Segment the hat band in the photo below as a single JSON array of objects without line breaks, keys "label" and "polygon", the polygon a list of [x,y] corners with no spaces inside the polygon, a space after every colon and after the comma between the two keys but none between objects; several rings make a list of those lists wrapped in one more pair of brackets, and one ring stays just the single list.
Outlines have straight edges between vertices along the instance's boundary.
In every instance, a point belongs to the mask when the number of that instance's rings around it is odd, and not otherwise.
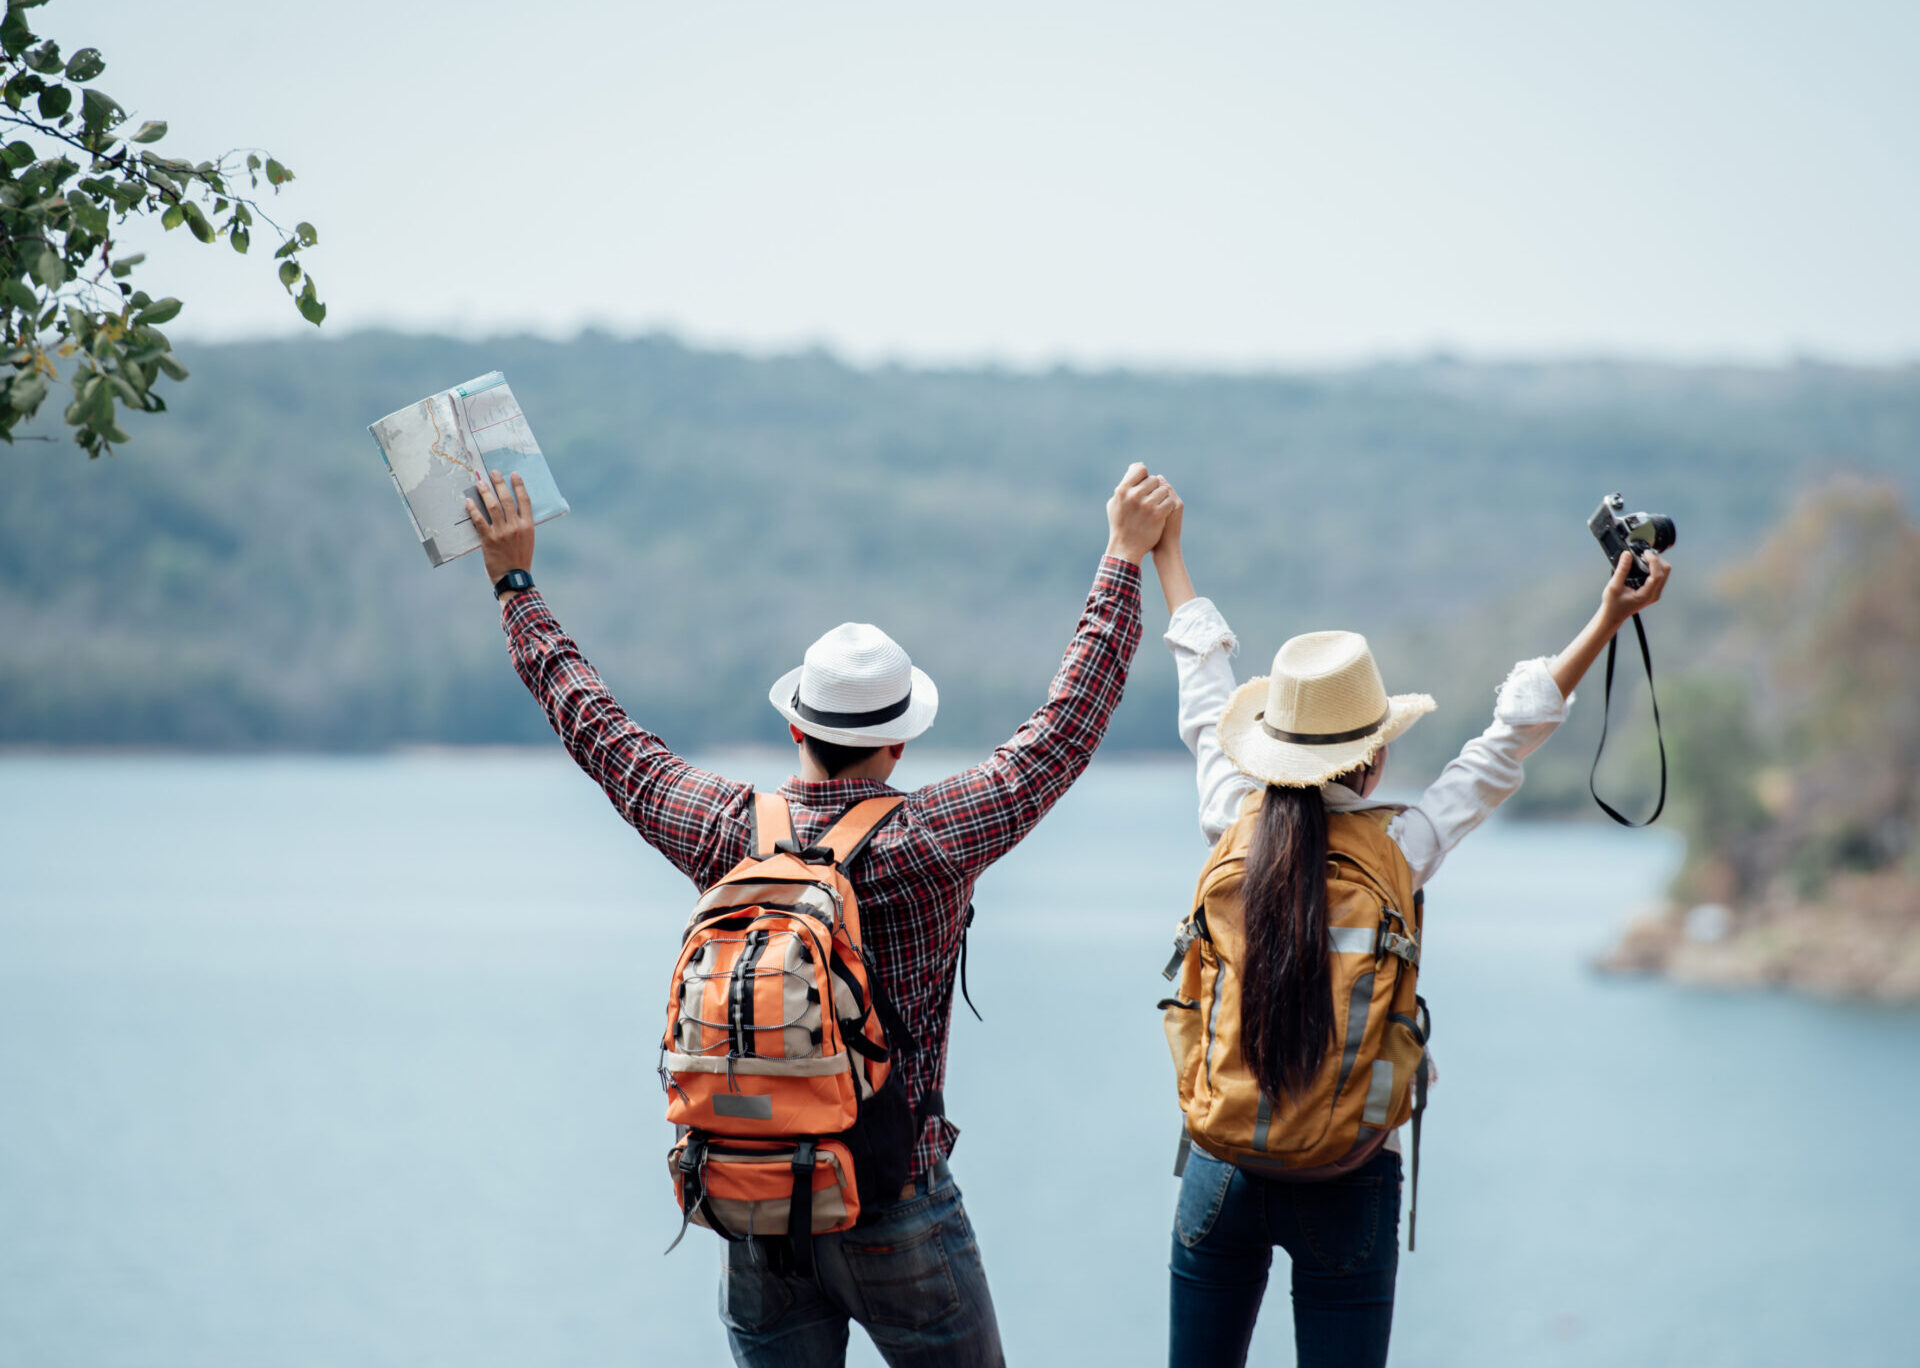
[{"label": "hat band", "polygon": [[912,700],[911,691],[897,702],[878,709],[862,712],[838,712],[816,709],[804,703],[796,689],[792,704],[794,711],[803,719],[816,725],[846,729],[875,725],[899,718],[908,711]]},{"label": "hat band", "polygon": [[1256,715],[1256,720],[1266,734],[1279,741],[1304,745],[1331,745],[1361,739],[1374,733],[1384,726],[1391,716],[1391,703],[1388,708],[1374,723],[1350,730],[1334,733],[1298,733],[1277,728],[1264,721],[1264,711]]}]

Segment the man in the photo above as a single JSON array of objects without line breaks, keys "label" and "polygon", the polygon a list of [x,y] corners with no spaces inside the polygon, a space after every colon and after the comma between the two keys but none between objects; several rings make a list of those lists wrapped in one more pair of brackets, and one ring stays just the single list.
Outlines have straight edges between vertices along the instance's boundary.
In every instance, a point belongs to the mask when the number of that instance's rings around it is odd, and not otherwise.
[{"label": "man", "polygon": [[[906,1029],[894,1059],[919,1126],[907,1184],[896,1201],[848,1231],[814,1237],[814,1275],[800,1278],[761,1240],[728,1242],[720,1302],[733,1354],[741,1366],[844,1364],[849,1320],[858,1320],[893,1365],[990,1365],[1004,1362],[982,1262],[946,1161],[959,1132],[944,1116],[942,1093],[956,964],[977,878],[1034,827],[1089,763],[1119,698],[1140,633],[1139,567],[1179,503],[1171,488],[1135,463],[1107,502],[1110,537],[1082,617],[1043,706],[982,764],[906,796],[900,813],[880,830],[852,872],[880,982]],[[751,787],[694,768],[626,715],[531,586],[534,528],[523,484],[494,474],[480,486],[485,516],[469,501],[516,668],[570,752],[636,830],[704,891],[749,852]],[[843,624],[813,643],[802,665],[776,682],[769,697],[798,749],[799,775],[782,786],[799,843],[810,843],[856,800],[897,792],[886,784],[904,749],[932,723],[939,699],[932,683],[885,633],[865,624]]]}]

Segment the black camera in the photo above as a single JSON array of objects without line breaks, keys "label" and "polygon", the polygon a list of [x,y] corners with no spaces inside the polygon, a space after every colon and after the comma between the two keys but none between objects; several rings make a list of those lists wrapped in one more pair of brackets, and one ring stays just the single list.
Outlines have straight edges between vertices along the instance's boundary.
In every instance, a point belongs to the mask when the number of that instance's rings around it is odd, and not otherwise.
[{"label": "black camera", "polygon": [[1638,587],[1646,582],[1647,570],[1639,552],[1650,550],[1664,553],[1675,544],[1677,535],[1673,519],[1668,516],[1641,512],[1627,513],[1622,495],[1615,493],[1605,497],[1589,520],[1589,527],[1612,566],[1617,564],[1621,552],[1634,551],[1634,563],[1627,576],[1628,586]]}]

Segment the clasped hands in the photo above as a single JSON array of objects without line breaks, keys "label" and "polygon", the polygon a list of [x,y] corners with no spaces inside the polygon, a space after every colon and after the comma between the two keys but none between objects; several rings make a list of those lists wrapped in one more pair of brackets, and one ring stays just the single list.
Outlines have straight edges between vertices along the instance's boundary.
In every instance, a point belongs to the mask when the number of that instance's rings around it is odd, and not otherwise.
[{"label": "clasped hands", "polygon": [[1107,554],[1139,565],[1148,554],[1159,550],[1168,535],[1177,543],[1183,503],[1165,477],[1149,474],[1144,464],[1136,462],[1127,469],[1106,506],[1110,533]]}]

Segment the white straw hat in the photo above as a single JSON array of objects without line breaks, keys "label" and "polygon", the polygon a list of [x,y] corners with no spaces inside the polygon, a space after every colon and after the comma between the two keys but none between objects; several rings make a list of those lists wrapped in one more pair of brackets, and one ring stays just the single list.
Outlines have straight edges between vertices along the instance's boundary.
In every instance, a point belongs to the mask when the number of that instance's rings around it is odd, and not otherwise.
[{"label": "white straw hat", "polygon": [[913,666],[906,652],[883,631],[869,624],[845,623],[823,635],[805,652],[803,665],[783,675],[772,687],[768,696],[775,709],[802,732],[826,742],[856,746],[876,746],[903,743],[920,735],[932,724],[938,707],[938,692],[928,675]]},{"label": "white straw hat", "polygon": [[1236,689],[1219,724],[1218,737],[1224,753],[1243,773],[1269,784],[1290,787],[1313,787],[1370,761],[1379,749],[1437,706],[1426,694],[1388,696],[1365,638],[1353,632],[1326,631],[1299,635],[1287,641],[1275,656],[1271,676],[1251,680]]}]

